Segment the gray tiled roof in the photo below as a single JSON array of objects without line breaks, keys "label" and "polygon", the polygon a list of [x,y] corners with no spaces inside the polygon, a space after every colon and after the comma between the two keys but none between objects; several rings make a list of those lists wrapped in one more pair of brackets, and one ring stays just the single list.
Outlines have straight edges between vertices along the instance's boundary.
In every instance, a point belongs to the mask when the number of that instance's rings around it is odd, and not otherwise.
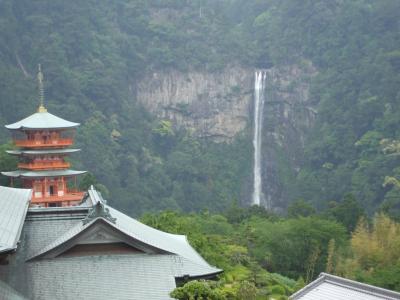
[{"label": "gray tiled roof", "polygon": [[55,259],[44,260],[29,263],[27,267],[27,274],[31,280],[29,290],[31,299],[83,299],[88,300],[92,299],[135,300],[161,300],[170,299],[169,294],[175,287],[175,279],[173,275],[176,264],[172,255],[156,255],[134,254],[132,255],[116,255],[69,257],[62,257]]},{"label": "gray tiled roof", "polygon": [[3,300],[25,300],[27,299],[23,297],[12,288],[6,284],[4,282],[0,281],[0,299]]},{"label": "gray tiled roof", "polygon": [[186,236],[167,233],[153,228],[141,223],[110,207],[111,215],[117,219],[116,226],[133,237],[145,243],[168,252],[177,254],[190,260],[198,264],[210,267],[210,271],[218,272],[222,270],[211,268],[205,260],[192,248],[187,240]]},{"label": "gray tiled roof", "polygon": [[[107,205],[105,205],[109,210],[112,216],[116,218],[116,222],[115,227],[134,238],[142,242],[171,253],[174,253],[193,261],[206,266],[209,266],[207,262],[191,247],[186,237],[187,236],[168,233],[155,229],[140,222]],[[98,191],[94,190],[93,186],[89,189],[88,194],[92,204],[94,205],[98,202],[104,201]],[[222,271],[215,268],[215,272]]]},{"label": "gray tiled roof", "polygon": [[[0,265],[0,279],[29,299],[51,300],[56,299],[95,299],[99,300],[112,299],[130,300],[157,299],[170,299],[169,294],[175,287],[175,277],[203,277],[221,272],[204,261],[188,243],[185,237],[162,232],[151,228],[107,206],[111,213],[111,217],[116,218],[115,224],[103,218],[96,218],[84,225],[82,221],[91,211],[89,207],[78,206],[66,208],[30,208],[21,234],[21,242],[16,252],[10,256],[8,265]],[[165,250],[159,253],[130,252],[126,253],[109,253],[75,256],[44,257],[27,260],[37,253],[41,253],[49,244],[56,248],[61,239],[72,237],[69,233],[89,227],[99,220],[117,232],[123,232],[125,236],[129,234],[132,238],[140,239]],[[86,204],[104,203],[100,195],[93,189],[88,192],[90,200]],[[72,234],[79,241],[81,236]]]},{"label": "gray tiled roof", "polygon": [[[148,226],[130,217],[107,205],[103,204],[110,212],[111,216],[116,219],[115,224],[106,219],[100,218],[110,226],[118,230],[136,240],[140,242],[163,251],[181,256],[198,265],[202,265],[206,269],[208,274],[221,272],[221,270],[211,267],[190,245],[185,236],[167,233]],[[78,222],[66,232],[37,252],[33,254],[31,258],[44,254],[70,240],[94,224],[98,218],[88,223]],[[99,197],[95,191],[91,189],[92,196]]]},{"label": "gray tiled roof", "polygon": [[50,113],[46,112],[37,112],[18,122],[4,126],[8,129],[14,130],[25,129],[56,129],[71,128],[79,126],[81,124],[68,121],[58,117]]},{"label": "gray tiled roof", "polygon": [[294,294],[289,298],[292,300],[364,300],[396,300],[400,299],[400,293],[384,289],[374,286],[362,283],[325,273],[321,273],[319,278],[309,284]]},{"label": "gray tiled roof", "polygon": [[28,177],[33,178],[41,177],[62,176],[71,176],[80,175],[85,173],[88,171],[83,171],[71,170],[67,169],[69,170],[61,170],[41,171],[17,170],[16,171],[2,172],[0,173],[2,174],[9,177],[19,177],[26,178]]},{"label": "gray tiled roof", "polygon": [[0,186],[0,253],[16,249],[24,222],[28,207],[31,196],[31,190],[27,189],[17,189]]},{"label": "gray tiled roof", "polygon": [[181,277],[194,270],[198,275],[202,275],[204,271],[201,266],[192,266],[192,263],[176,255],[164,255],[158,254],[152,255],[139,253],[131,255],[114,255],[75,257],[62,257],[55,259],[48,259],[28,263],[27,273],[31,281],[30,289],[33,291],[31,295],[32,299],[111,299],[115,300],[122,299],[136,299],[145,300],[170,299],[169,294],[175,287],[175,277]]}]

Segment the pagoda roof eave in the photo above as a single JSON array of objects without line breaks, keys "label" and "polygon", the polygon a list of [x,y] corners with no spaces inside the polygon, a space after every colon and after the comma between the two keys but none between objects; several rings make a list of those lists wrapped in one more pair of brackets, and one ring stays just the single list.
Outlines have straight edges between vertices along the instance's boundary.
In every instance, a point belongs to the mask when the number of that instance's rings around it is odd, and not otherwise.
[{"label": "pagoda roof eave", "polygon": [[68,121],[47,112],[37,112],[15,123],[5,125],[6,128],[10,130],[32,130],[53,129],[66,129],[78,127],[81,124],[77,123]]},{"label": "pagoda roof eave", "polygon": [[51,154],[65,154],[74,153],[82,150],[80,149],[46,149],[44,150],[7,150],[6,152],[11,155],[32,155]]},{"label": "pagoda roof eave", "polygon": [[35,171],[23,170],[19,170],[7,172],[1,172],[1,174],[8,177],[19,178],[37,178],[50,177],[65,176],[65,177],[81,175],[87,173],[87,171],[83,171],[71,170],[67,169],[67,170]]}]

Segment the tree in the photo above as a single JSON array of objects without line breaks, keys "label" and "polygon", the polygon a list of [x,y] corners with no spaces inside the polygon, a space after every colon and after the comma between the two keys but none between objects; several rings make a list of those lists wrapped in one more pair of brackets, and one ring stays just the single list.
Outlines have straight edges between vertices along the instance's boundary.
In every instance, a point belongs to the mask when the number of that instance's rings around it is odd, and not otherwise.
[{"label": "tree", "polygon": [[[17,160],[16,156],[11,155],[5,152],[8,150],[13,150],[13,146],[9,143],[7,143],[5,144],[0,145],[0,170],[3,171],[11,171],[16,169],[17,167]],[[6,177],[5,176],[1,176],[1,184],[4,185],[8,185],[10,180]]]},{"label": "tree", "polygon": [[394,221],[384,214],[377,214],[374,218],[372,228],[369,225],[362,217],[352,235],[351,242],[352,257],[343,260],[339,268],[339,273],[351,278],[353,278],[373,284],[377,284],[382,287],[393,289],[400,290],[400,273],[398,270],[400,258],[400,224]]},{"label": "tree", "polygon": [[[346,239],[346,231],[343,225],[333,221],[315,216],[305,217],[274,221],[253,216],[248,222],[242,225],[243,234],[249,241],[249,254],[270,271],[274,272],[278,272],[286,276],[297,278],[301,276],[305,277],[308,273],[308,280],[313,279],[313,274],[317,274],[325,270],[328,251],[328,244],[331,239],[335,239],[336,244],[341,247]],[[248,226],[251,230],[247,230]]]},{"label": "tree", "polygon": [[97,184],[97,180],[93,174],[89,172],[85,174],[80,181],[79,185],[79,189],[84,191],[89,189],[90,187],[91,186]]},{"label": "tree", "polygon": [[314,277],[315,268],[320,255],[321,250],[320,249],[318,245],[317,244],[311,252],[306,263],[306,282],[310,282]]},{"label": "tree", "polygon": [[242,281],[237,292],[237,299],[240,300],[255,300],[257,295],[257,289],[254,283],[247,281]]},{"label": "tree", "polygon": [[208,281],[202,280],[198,281],[191,281],[185,284],[181,287],[176,288],[170,295],[174,298],[180,300],[225,300],[226,298],[221,291],[217,290],[215,285]]},{"label": "tree", "polygon": [[346,227],[349,232],[352,232],[355,228],[358,221],[361,217],[365,216],[365,212],[363,208],[360,204],[355,198],[352,194],[348,194],[344,197],[343,201],[338,204],[336,203],[332,203],[332,207],[328,210],[328,214],[331,214],[337,221],[341,223]]},{"label": "tree", "polygon": [[302,216],[303,217],[307,217],[312,215],[316,213],[316,211],[314,207],[309,203],[303,200],[304,199],[300,199],[290,204],[287,212],[289,217],[298,217]]},{"label": "tree", "polygon": [[335,264],[334,260],[335,250],[335,240],[333,239],[332,238],[329,242],[328,247],[328,251],[326,267],[326,272],[329,273],[333,273],[334,271]]}]

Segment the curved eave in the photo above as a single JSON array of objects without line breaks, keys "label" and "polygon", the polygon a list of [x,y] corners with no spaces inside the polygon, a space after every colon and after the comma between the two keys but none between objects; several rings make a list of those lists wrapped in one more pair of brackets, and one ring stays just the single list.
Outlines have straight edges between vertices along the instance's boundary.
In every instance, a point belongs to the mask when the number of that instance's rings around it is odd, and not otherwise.
[{"label": "curved eave", "polygon": [[27,151],[21,150],[7,150],[6,152],[11,155],[34,155],[53,154],[68,154],[78,152],[82,150],[80,149],[60,149],[52,150],[48,149],[50,150],[25,150]]},{"label": "curved eave", "polygon": [[1,172],[2,175],[15,178],[34,178],[53,177],[62,176],[67,177],[81,175],[86,173],[88,171],[67,170],[42,171],[33,171],[17,170],[15,171],[5,172]]},{"label": "curved eave", "polygon": [[32,130],[53,129],[68,129],[77,127],[80,125],[79,123],[71,122],[56,116],[50,113],[46,112],[37,112],[27,117],[20,121],[10,124],[4,126],[10,130]]},{"label": "curved eave", "polygon": [[208,273],[207,273],[200,275],[196,275],[192,276],[189,274],[186,275],[188,276],[176,276],[175,278],[179,280],[179,279],[183,280],[188,279],[192,280],[207,279],[212,279],[221,274],[225,271],[224,270],[216,268],[215,269],[214,267],[215,271]]},{"label": "curved eave", "polygon": [[16,128],[6,127],[9,125],[5,125],[5,129],[6,128],[10,130],[22,131],[27,130],[43,130],[60,129],[58,130],[67,129],[72,129],[77,127],[80,126],[80,123],[75,123],[77,124],[73,126],[63,127],[58,127],[54,126],[50,127],[31,127],[21,126]]}]

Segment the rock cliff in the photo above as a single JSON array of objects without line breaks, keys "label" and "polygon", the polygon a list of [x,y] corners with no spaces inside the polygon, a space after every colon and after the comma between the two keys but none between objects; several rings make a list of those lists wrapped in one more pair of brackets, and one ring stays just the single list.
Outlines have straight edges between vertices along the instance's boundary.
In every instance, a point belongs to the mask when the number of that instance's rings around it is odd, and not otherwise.
[{"label": "rock cliff", "polygon": [[296,175],[300,169],[304,155],[304,144],[306,135],[312,127],[317,113],[315,101],[311,98],[309,93],[311,80],[316,74],[316,70],[312,67],[311,63],[306,63],[301,66],[297,65],[278,68],[272,68],[267,71],[267,79],[265,97],[263,133],[262,148],[263,153],[262,166],[262,175],[264,198],[262,201],[265,205],[269,200],[275,210],[280,211],[286,207],[289,200],[292,196],[291,193]]},{"label": "rock cliff", "polygon": [[177,71],[151,73],[140,81],[137,87],[137,99],[151,112],[159,118],[172,120],[175,126],[184,126],[198,136],[211,138],[215,141],[230,141],[239,132],[245,128],[249,118],[252,95],[253,74],[251,70],[238,67],[231,67],[217,73],[210,73],[197,71],[184,73]]},{"label": "rock cliff", "polygon": [[[253,127],[253,109],[254,69],[238,67],[228,67],[219,73],[211,73],[195,71],[183,73],[178,71],[158,72],[146,75],[137,85],[137,98],[148,110],[159,118],[171,120],[177,126],[182,126],[193,131],[198,137],[207,137],[217,142],[230,142],[236,134],[244,130],[246,126]],[[286,206],[290,191],[290,184],[300,167],[303,156],[303,150],[305,135],[312,126],[316,113],[315,104],[309,96],[310,80],[317,73],[310,63],[306,63],[301,66],[297,65],[267,69],[266,95],[264,111],[263,138],[262,152],[263,156],[263,205],[269,200],[275,210],[280,210]],[[249,175],[242,199],[246,204],[251,202],[252,174]]]}]

